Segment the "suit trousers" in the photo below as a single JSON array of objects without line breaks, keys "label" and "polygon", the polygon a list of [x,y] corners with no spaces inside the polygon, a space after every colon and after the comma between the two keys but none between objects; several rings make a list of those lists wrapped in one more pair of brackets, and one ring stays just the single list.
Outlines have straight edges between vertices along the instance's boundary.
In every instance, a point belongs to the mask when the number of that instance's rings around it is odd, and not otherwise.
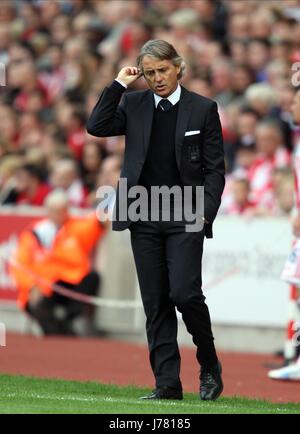
[{"label": "suit trousers", "polygon": [[178,389],[182,388],[180,377],[180,354],[177,341],[177,333],[178,327],[176,309],[182,314],[182,318],[188,331],[192,335],[193,341],[197,348],[197,359],[200,365],[207,367],[216,366],[217,358],[209,313],[202,290],[202,279],[201,270],[204,236],[204,229],[200,232],[186,232],[184,225],[176,222],[139,222],[131,223],[130,229],[132,246],[146,319],[146,328],[151,366],[156,380],[156,387],[166,386]]}]

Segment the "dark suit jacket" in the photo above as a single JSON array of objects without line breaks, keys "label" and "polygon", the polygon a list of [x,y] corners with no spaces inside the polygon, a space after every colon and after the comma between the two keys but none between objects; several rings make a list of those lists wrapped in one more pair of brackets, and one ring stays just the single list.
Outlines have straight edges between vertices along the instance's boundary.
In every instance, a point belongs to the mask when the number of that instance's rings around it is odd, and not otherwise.
[{"label": "dark suit jacket", "polygon": [[[221,196],[225,185],[224,176],[225,172],[222,133],[216,102],[192,92],[182,87],[181,97],[179,102],[175,141],[176,160],[183,185],[199,186],[204,184],[204,215],[209,224],[205,224],[205,234],[207,238],[212,238],[212,225],[221,202]],[[121,104],[119,103],[125,90],[122,86],[113,85],[105,88],[100,97],[87,122],[87,130],[89,134],[100,137],[104,137],[122,135],[126,135],[126,143],[123,168],[121,174],[121,178],[127,178],[128,188],[137,185],[146,157],[150,139],[154,106],[154,98],[151,90],[129,92],[124,94]],[[123,230],[129,227],[130,221],[122,222],[117,220],[113,224],[113,230]],[[185,136],[185,132],[200,130],[200,135]],[[116,205],[118,205],[118,190]]]}]

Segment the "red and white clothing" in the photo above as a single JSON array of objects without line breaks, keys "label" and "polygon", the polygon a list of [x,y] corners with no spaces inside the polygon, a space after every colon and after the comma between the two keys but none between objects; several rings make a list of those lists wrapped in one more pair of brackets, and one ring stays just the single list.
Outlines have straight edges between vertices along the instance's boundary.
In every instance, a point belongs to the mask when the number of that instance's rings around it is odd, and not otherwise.
[{"label": "red and white clothing", "polygon": [[44,202],[47,196],[50,192],[51,191],[51,187],[47,184],[45,183],[41,183],[37,188],[34,194],[34,195],[29,196],[28,194],[22,192],[18,194],[16,201],[16,204],[21,205],[42,206],[44,205]]},{"label": "red and white clothing", "polygon": [[258,206],[269,209],[273,209],[274,205],[274,194],[273,189],[272,176],[274,169],[281,168],[291,165],[291,157],[289,152],[283,148],[278,148],[278,149],[272,158],[267,158],[262,155],[258,155],[248,174],[249,178],[251,194],[250,199]]},{"label": "red and white clothing", "polygon": [[299,133],[295,133],[295,139],[293,158],[294,167],[295,183],[295,200],[297,209],[300,210],[300,131]]},{"label": "red and white clothing", "polygon": [[81,208],[86,206],[87,190],[80,179],[78,179],[73,182],[70,187],[66,190],[66,194],[67,194],[70,206],[75,207]]},{"label": "red and white clothing", "polygon": [[233,199],[229,205],[223,210],[224,214],[234,216],[249,216],[253,215],[253,211],[255,208],[255,204],[252,202],[248,200],[243,206],[238,205]]},{"label": "red and white clothing", "polygon": [[67,142],[68,146],[74,154],[74,155],[79,161],[82,157],[83,149],[86,142],[86,136],[87,134],[85,129],[84,128],[80,128],[68,134],[67,138]]},{"label": "red and white clothing", "polygon": [[249,209],[255,207],[255,203],[250,201],[242,208],[237,205],[234,199],[233,192],[233,187],[235,180],[242,179],[248,179],[248,171],[242,168],[238,168],[233,172],[226,175],[226,180],[225,187],[223,192],[221,205],[220,210],[220,214],[229,215],[243,215],[248,214]]}]

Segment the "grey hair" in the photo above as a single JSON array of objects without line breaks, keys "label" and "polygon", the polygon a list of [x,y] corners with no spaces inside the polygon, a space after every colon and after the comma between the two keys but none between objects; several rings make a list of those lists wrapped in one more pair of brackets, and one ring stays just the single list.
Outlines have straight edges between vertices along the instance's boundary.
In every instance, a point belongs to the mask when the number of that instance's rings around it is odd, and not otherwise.
[{"label": "grey hair", "polygon": [[274,90],[269,84],[261,83],[257,83],[250,85],[247,89],[245,95],[246,101],[250,103],[250,105],[252,101],[258,100],[264,103],[270,108],[278,102],[278,95]]},{"label": "grey hair", "polygon": [[69,202],[67,194],[64,190],[60,189],[56,189],[48,194],[45,200],[45,206],[48,208],[59,206],[68,207]]},{"label": "grey hair", "polygon": [[145,55],[161,60],[169,60],[176,66],[180,66],[180,70],[178,74],[178,79],[180,79],[184,76],[186,69],[186,65],[182,57],[180,56],[172,45],[166,41],[162,40],[150,40],[145,43],[141,49],[140,53],[137,58],[137,66],[142,70],[142,61]]}]

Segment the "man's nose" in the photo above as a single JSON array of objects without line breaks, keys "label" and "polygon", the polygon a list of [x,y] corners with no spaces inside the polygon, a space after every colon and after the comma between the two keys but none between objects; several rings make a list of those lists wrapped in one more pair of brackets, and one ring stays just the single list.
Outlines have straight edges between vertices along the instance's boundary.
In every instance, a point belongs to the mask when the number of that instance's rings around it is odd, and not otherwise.
[{"label": "man's nose", "polygon": [[158,81],[158,83],[162,81],[162,77],[160,73],[158,72],[155,73],[155,79],[157,83]]}]

